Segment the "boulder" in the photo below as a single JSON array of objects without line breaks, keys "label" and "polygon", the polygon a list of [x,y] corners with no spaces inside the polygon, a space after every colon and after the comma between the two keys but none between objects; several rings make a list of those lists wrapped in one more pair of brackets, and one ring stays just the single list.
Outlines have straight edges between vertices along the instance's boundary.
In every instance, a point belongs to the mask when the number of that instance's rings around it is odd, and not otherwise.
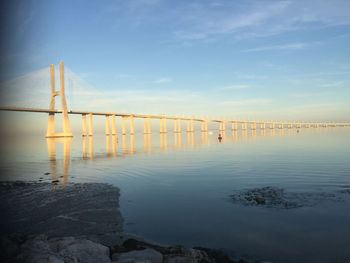
[{"label": "boulder", "polygon": [[106,263],[110,263],[111,261],[109,255],[109,248],[100,244],[91,241],[86,239],[77,239],[73,237],[65,237],[48,239],[45,235],[41,235],[26,241],[20,248],[20,254],[15,258],[15,262],[42,263],[51,263],[55,262],[70,263],[80,262],[93,263],[97,262]]}]

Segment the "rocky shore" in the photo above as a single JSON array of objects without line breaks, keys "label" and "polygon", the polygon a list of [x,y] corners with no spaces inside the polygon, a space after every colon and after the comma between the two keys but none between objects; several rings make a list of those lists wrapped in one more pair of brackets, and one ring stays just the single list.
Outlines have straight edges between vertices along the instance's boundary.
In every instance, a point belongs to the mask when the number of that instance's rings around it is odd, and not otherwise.
[{"label": "rocky shore", "polygon": [[133,238],[122,231],[123,219],[119,209],[119,188],[106,184],[70,184],[62,186],[52,183],[2,182],[0,186],[0,197],[2,201],[0,208],[3,213],[0,226],[1,234],[1,249],[0,258],[1,262],[63,262],[67,263],[80,262],[111,262],[130,263],[134,262],[171,263],[210,263],[221,262],[225,263],[246,262],[254,262],[242,259],[232,259],[221,251],[207,248],[186,248],[182,246],[165,246],[151,243],[138,238]]},{"label": "rocky shore", "polygon": [[2,249],[2,262],[26,262],[30,263],[51,262],[74,263],[79,262],[94,263],[99,262],[106,263],[110,262],[127,263],[143,263],[147,262],[152,263],[213,263],[217,262],[230,263],[247,263],[251,262],[242,259],[237,261],[230,258],[221,251],[204,248],[187,248],[180,246],[162,246],[153,244],[135,239],[127,239],[122,244],[109,247],[85,238],[65,237],[49,237],[45,235],[38,235],[27,239],[23,237],[2,237],[1,241]]},{"label": "rocky shore", "polygon": [[287,192],[283,189],[278,187],[266,186],[267,187],[254,188],[241,191],[235,193],[230,196],[230,200],[234,203],[239,204],[245,206],[257,206],[269,208],[282,209],[293,209],[303,207],[307,207],[314,206],[325,201],[338,202],[344,201],[344,194],[350,194],[350,187],[348,186],[343,187],[342,189],[336,192],[321,192],[317,193],[301,192]]}]

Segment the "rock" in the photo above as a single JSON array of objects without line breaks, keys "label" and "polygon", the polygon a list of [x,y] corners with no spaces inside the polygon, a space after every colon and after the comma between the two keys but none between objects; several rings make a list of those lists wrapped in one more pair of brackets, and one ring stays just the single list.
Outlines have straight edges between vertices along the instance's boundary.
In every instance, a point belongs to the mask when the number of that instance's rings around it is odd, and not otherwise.
[{"label": "rock", "polygon": [[263,197],[257,196],[259,197],[255,197],[255,199],[253,200],[255,200],[257,204],[265,204],[266,202],[266,201]]},{"label": "rock", "polygon": [[13,238],[2,236],[0,238],[0,246],[1,250],[0,257],[0,262],[10,261],[10,259],[17,255],[19,252],[19,241]]},{"label": "rock", "polygon": [[109,248],[100,244],[91,241],[86,239],[77,239],[73,237],[54,238],[48,239],[45,235],[41,235],[29,240],[28,240],[22,245],[20,254],[15,258],[15,262],[34,263],[38,262],[43,263],[51,263],[55,262],[70,263],[80,262],[93,263],[97,262],[106,263],[111,262],[109,255]]},{"label": "rock", "polygon": [[[324,201],[342,201],[341,197],[340,197],[333,193],[327,193],[323,192],[317,193],[287,192],[280,188],[268,186],[266,187],[249,189],[241,192],[230,195],[231,200],[236,203],[240,203],[244,205],[251,206],[261,206],[273,208],[277,208],[288,209],[301,207],[306,206],[312,206]],[[342,190],[341,193],[346,193],[346,190]]]},{"label": "rock", "polygon": [[[71,236],[88,239],[109,246],[116,244],[120,241],[119,235],[122,231],[122,226],[123,220],[119,208],[119,189],[111,185],[95,183],[58,185],[49,183],[25,182],[0,182],[0,199],[7,201],[0,203],[0,209],[6,216],[2,217],[2,221],[0,225],[0,231],[3,236],[10,236],[14,234],[27,235],[37,235],[44,234],[51,237]],[[53,185],[56,186],[53,192]]]},{"label": "rock", "polygon": [[117,253],[113,254],[112,257],[112,261],[114,261],[120,263],[149,263],[162,263],[163,261],[163,255],[157,251],[153,249],[146,249],[142,250],[139,250],[122,253],[117,254]]}]

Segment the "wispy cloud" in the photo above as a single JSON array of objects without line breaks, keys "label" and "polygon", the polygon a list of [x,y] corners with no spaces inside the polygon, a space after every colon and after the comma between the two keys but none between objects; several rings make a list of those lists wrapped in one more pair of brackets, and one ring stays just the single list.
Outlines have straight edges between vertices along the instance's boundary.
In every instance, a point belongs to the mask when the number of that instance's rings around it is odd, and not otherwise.
[{"label": "wispy cloud", "polygon": [[230,91],[239,90],[246,89],[250,88],[250,85],[244,84],[232,84],[234,85],[229,85],[221,87],[216,88],[216,90],[223,91]]},{"label": "wispy cloud", "polygon": [[318,86],[325,88],[336,88],[345,87],[346,85],[345,81],[331,81],[333,82],[328,82],[322,83]]},{"label": "wispy cloud", "polygon": [[156,79],[153,81],[151,82],[159,84],[172,82],[172,79],[168,77],[161,77],[157,79]]},{"label": "wispy cloud", "polygon": [[289,94],[289,97],[300,99],[302,98],[306,98],[323,97],[327,96],[330,94],[327,92],[299,92],[297,93],[293,93]]},{"label": "wispy cloud", "polygon": [[296,42],[298,43],[290,43],[278,45],[273,45],[265,46],[254,48],[243,50],[243,52],[255,52],[271,50],[298,50],[303,49],[311,44]]},{"label": "wispy cloud", "polygon": [[255,80],[266,79],[267,77],[266,75],[262,75],[253,73],[237,71],[233,72],[234,76],[240,79],[251,80]]},{"label": "wispy cloud", "polygon": [[[247,1],[239,4],[234,1],[219,5],[213,8],[204,4],[198,5],[194,8],[181,9],[182,14],[178,16],[183,26],[174,31],[174,36],[176,40],[183,41],[201,41],[214,38],[229,36],[236,40],[269,36],[291,31],[333,26],[350,25],[350,19],[348,12],[350,5],[350,1],[336,0],[331,4],[327,1],[322,1],[308,0],[303,2],[295,1]],[[298,48],[297,44],[294,48]]]}]

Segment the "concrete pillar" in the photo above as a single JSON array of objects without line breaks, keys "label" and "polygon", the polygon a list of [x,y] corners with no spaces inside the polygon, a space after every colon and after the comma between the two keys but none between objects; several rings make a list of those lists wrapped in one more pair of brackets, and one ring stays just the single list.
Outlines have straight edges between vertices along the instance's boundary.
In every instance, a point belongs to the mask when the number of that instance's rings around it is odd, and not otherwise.
[{"label": "concrete pillar", "polygon": [[160,133],[167,133],[167,125],[166,120],[165,118],[161,118],[160,121]]},{"label": "concrete pillar", "polygon": [[190,130],[191,124],[189,119],[187,122],[187,132],[188,132],[192,131]]},{"label": "concrete pillar", "polygon": [[65,95],[65,89],[64,70],[64,63],[62,60],[60,63],[60,91],[62,110],[63,130],[63,136],[66,137],[71,137],[73,136],[71,131],[70,124],[69,120],[68,113],[67,105]]},{"label": "concrete pillar", "polygon": [[132,114],[129,118],[130,120],[130,135],[134,135],[134,118]]},{"label": "concrete pillar", "polygon": [[167,133],[167,121],[165,117],[163,120],[164,124],[163,125],[164,129],[164,133]]},{"label": "concrete pillar", "polygon": [[174,133],[177,133],[178,132],[177,123],[177,119],[174,119]]},{"label": "concrete pillar", "polygon": [[241,128],[242,130],[246,130],[246,128],[245,123],[241,123]]},{"label": "concrete pillar", "polygon": [[224,132],[226,129],[226,125],[225,121],[220,121],[219,124],[219,131]]},{"label": "concrete pillar", "polygon": [[92,117],[93,117],[92,113],[89,113],[88,116],[88,134],[89,136],[93,136],[93,126]]},{"label": "concrete pillar", "polygon": [[126,132],[125,119],[127,117],[123,116],[121,118],[121,125],[122,131],[122,135],[126,135]]},{"label": "concrete pillar", "polygon": [[163,125],[163,120],[161,117],[160,122],[160,131],[159,129],[160,133],[162,133],[164,132]]},{"label": "concrete pillar", "polygon": [[192,118],[190,121],[190,131],[193,132],[194,132],[194,122]]},{"label": "concrete pillar", "polygon": [[256,122],[252,122],[254,123],[251,123],[251,128],[252,130],[256,130],[257,126],[256,128]]},{"label": "concrete pillar", "polygon": [[143,133],[145,134],[149,133],[147,131],[148,129],[147,128],[148,124],[147,126],[148,120],[147,118],[144,118],[143,129]]},{"label": "concrete pillar", "polygon": [[86,118],[86,114],[82,114],[82,136],[87,136],[87,127]]},{"label": "concrete pillar", "polygon": [[[50,66],[50,94],[50,108],[49,106],[50,111],[53,111],[55,108],[55,98],[56,94],[55,89],[55,73],[54,66],[52,63]],[[52,136],[55,132],[55,126],[54,117],[54,113],[49,113],[48,124],[47,128],[47,132],[46,137],[48,137]]]},{"label": "concrete pillar", "polygon": [[106,135],[110,135],[110,124],[109,115],[105,115],[105,133]]},{"label": "concrete pillar", "polygon": [[112,135],[116,135],[116,117],[113,113],[113,115],[111,115],[112,121]]},{"label": "concrete pillar", "polygon": [[177,119],[178,125],[177,123],[178,132],[181,133],[181,120],[179,119]]},{"label": "concrete pillar", "polygon": [[147,133],[150,134],[151,134],[151,125],[150,118],[147,118],[147,125],[148,123],[147,128]]}]

